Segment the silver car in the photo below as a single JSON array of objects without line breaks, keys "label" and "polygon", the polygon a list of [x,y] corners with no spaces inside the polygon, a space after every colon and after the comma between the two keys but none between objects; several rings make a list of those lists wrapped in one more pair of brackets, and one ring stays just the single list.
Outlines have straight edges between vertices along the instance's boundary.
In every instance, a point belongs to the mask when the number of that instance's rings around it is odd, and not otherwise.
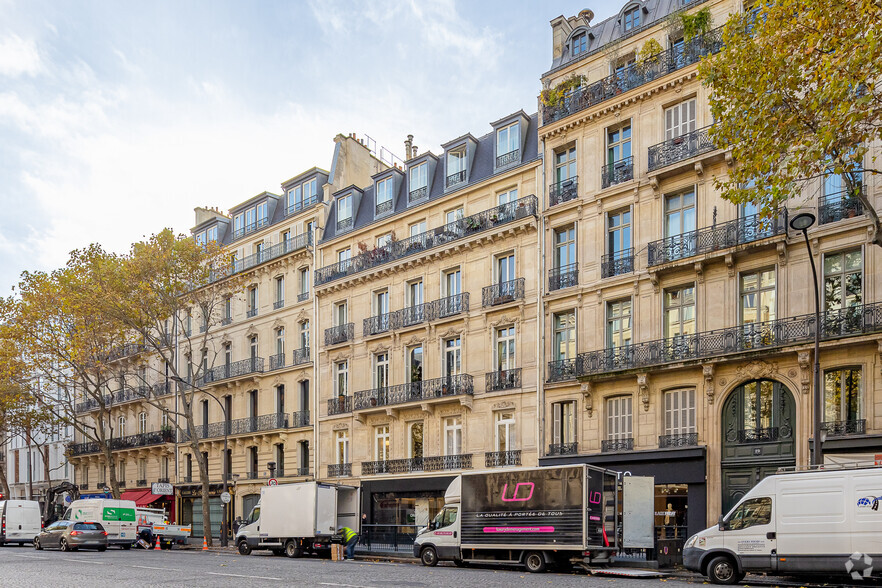
[{"label": "silver car", "polygon": [[34,540],[35,549],[40,550],[47,548],[59,548],[63,551],[74,551],[80,548],[96,549],[104,552],[108,546],[107,533],[99,522],[81,522],[62,520],[53,523],[44,529]]}]

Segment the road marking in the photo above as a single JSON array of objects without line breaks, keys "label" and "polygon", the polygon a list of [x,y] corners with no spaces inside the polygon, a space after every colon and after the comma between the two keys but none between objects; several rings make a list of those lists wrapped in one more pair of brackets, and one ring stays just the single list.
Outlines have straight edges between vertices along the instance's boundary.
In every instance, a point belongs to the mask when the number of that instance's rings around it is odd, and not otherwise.
[{"label": "road marking", "polygon": [[159,570],[166,571],[181,571],[183,570],[173,568],[161,567],[144,566],[136,565],[131,565],[128,567],[143,569]]},{"label": "road marking", "polygon": [[283,581],[283,579],[278,577],[267,577],[248,575],[244,575],[227,573],[209,572],[205,572],[206,574],[222,576],[231,577],[243,578],[260,579],[272,580]]},{"label": "road marking", "polygon": [[59,558],[64,560],[69,561],[80,563],[94,564],[101,565],[107,565],[109,562],[103,562],[95,560],[89,560],[73,558]]},{"label": "road marking", "polygon": [[324,583],[324,582],[319,585],[329,586],[333,586],[353,588],[378,588],[376,587],[361,585],[356,585],[336,583]]},{"label": "road marking", "polygon": [[21,554],[12,554],[16,557],[21,557],[30,559],[34,559],[45,560],[50,558],[43,556],[26,555],[22,554]]}]

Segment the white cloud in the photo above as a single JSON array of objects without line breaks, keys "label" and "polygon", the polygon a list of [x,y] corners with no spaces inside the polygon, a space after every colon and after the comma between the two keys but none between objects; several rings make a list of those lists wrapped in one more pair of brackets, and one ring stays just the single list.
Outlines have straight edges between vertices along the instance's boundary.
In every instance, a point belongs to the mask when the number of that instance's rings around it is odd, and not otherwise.
[{"label": "white cloud", "polygon": [[30,39],[23,39],[17,35],[12,34],[0,39],[0,75],[15,77],[22,75],[36,76],[43,71],[43,64],[38,50],[34,41]]}]

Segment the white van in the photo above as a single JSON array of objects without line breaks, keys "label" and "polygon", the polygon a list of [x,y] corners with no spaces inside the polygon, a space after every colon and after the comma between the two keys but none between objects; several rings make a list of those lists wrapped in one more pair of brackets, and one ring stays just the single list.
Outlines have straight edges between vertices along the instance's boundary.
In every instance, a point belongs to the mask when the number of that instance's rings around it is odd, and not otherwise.
[{"label": "white van", "polygon": [[802,575],[849,576],[856,580],[882,575],[882,467],[872,466],[851,468],[824,466],[801,471],[783,472],[763,479],[715,526],[694,535],[686,542],[683,553],[686,568],[706,575],[715,584],[735,584],[748,572],[760,572],[772,575]]},{"label": "white van", "polygon": [[80,499],[72,502],[64,517],[64,520],[97,522],[101,523],[108,535],[108,545],[119,545],[125,549],[129,549],[136,539],[137,532],[136,513],[135,501],[127,500],[99,499]]},{"label": "white van", "polygon": [[21,544],[32,543],[35,537],[41,532],[42,522],[40,506],[37,501],[11,499],[0,501],[0,545],[11,543],[17,543]]}]

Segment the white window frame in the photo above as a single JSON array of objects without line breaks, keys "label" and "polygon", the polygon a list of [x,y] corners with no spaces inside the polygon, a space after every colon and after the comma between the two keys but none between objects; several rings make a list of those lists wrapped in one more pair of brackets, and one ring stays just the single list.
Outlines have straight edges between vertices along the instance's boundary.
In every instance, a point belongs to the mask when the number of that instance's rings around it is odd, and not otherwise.
[{"label": "white window frame", "polygon": [[512,451],[517,449],[516,442],[516,414],[514,409],[498,411],[494,413],[495,435],[495,451],[499,452],[506,451]]},{"label": "white window frame", "polygon": [[496,138],[497,157],[516,151],[520,149],[520,126],[518,121],[497,129]]},{"label": "white window frame", "polygon": [[334,388],[336,396],[348,396],[348,360],[342,360],[334,364]]},{"label": "white window frame", "polygon": [[335,465],[341,465],[351,463],[348,429],[344,429],[336,432],[335,437]]},{"label": "white window frame", "polygon": [[632,396],[628,395],[610,397],[606,399],[607,425],[606,440],[617,441],[628,439],[633,439],[633,403]]},{"label": "white window frame", "polygon": [[443,448],[445,456],[456,455],[462,454],[463,448],[462,416],[456,415],[456,416],[446,417],[443,422]]},{"label": "white window frame", "polygon": [[374,426],[374,460],[384,462],[391,459],[391,426],[388,424]]},{"label": "white window frame", "polygon": [[664,110],[665,140],[673,140],[685,135],[696,130],[696,98],[691,98],[669,107]]}]

